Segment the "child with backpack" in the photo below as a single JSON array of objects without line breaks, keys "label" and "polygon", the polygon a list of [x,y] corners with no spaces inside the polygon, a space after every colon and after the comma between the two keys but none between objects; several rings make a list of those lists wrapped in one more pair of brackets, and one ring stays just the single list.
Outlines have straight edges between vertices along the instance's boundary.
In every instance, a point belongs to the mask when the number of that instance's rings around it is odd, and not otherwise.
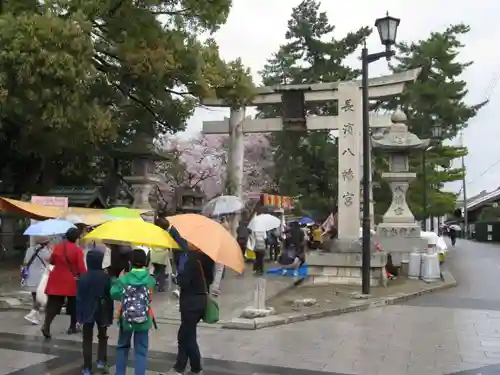
[{"label": "child with backpack", "polygon": [[149,344],[149,331],[153,325],[157,328],[151,308],[151,301],[152,291],[156,283],[154,277],[150,275],[148,268],[148,256],[144,250],[139,248],[134,248],[130,255],[130,261],[132,269],[125,275],[114,281],[111,291],[112,300],[121,301],[121,309],[118,321],[119,325],[119,334],[116,355],[116,375],[125,375],[130,347],[133,339],[134,344],[135,362],[135,375],[145,375],[147,370],[147,359]]},{"label": "child with backpack", "polygon": [[[105,374],[109,373],[107,361],[107,328],[112,324],[114,303],[110,296],[111,282],[110,277],[103,268],[104,251],[94,248],[87,252],[86,258],[87,268],[87,272],[81,276],[78,282],[76,300],[76,315],[77,321],[82,327],[83,338],[82,342],[82,346],[84,365],[82,375],[89,375],[93,373],[100,373]],[[97,326],[98,347],[96,372],[92,372],[92,347],[94,326]]]}]

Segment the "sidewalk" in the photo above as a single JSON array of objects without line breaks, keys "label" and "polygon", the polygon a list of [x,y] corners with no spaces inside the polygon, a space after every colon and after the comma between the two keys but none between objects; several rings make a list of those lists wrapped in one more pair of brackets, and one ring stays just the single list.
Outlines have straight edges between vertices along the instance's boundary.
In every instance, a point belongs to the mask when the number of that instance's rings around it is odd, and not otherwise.
[{"label": "sidewalk", "polygon": [[[221,291],[220,295],[217,299],[220,307],[220,322],[214,326],[219,326],[239,316],[241,312],[245,307],[252,306],[258,278],[254,276],[251,270],[251,266],[247,265],[244,276],[240,276],[231,270],[227,269],[221,284]],[[173,289],[162,293],[157,293],[153,298],[153,309],[159,324],[178,324],[180,318],[178,300],[172,293]],[[29,293],[20,289],[19,281],[12,279],[8,286],[6,285],[0,288],[0,309],[7,310],[13,309],[26,310],[31,309],[32,300]],[[264,276],[267,281],[267,292],[266,299],[268,300],[275,297],[294,286],[295,279],[287,277]],[[212,328],[214,325],[206,325]],[[16,274],[18,278],[18,270]]]},{"label": "sidewalk", "polygon": [[[245,307],[252,306],[258,278],[253,275],[251,271],[251,267],[247,266],[244,276],[240,276],[231,270],[227,269],[221,284],[221,291],[220,295],[217,299],[220,307],[220,319],[219,326],[238,316]],[[156,294],[153,301],[153,307],[158,323],[163,324],[177,324],[180,319],[178,300],[171,292]],[[264,276],[267,281],[267,292],[266,299],[270,299],[280,294],[294,286],[295,279],[287,277]]]}]

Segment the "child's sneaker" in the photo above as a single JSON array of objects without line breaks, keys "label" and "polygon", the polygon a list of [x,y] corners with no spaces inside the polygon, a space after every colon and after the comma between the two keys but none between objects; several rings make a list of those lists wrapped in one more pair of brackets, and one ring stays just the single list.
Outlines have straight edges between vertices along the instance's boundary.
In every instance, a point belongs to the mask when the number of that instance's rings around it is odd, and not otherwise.
[{"label": "child's sneaker", "polygon": [[96,373],[105,374],[109,374],[109,366],[105,363],[101,362],[97,362],[96,371]]},{"label": "child's sneaker", "polygon": [[92,373],[90,369],[83,369],[82,371],[82,375],[92,375]]}]

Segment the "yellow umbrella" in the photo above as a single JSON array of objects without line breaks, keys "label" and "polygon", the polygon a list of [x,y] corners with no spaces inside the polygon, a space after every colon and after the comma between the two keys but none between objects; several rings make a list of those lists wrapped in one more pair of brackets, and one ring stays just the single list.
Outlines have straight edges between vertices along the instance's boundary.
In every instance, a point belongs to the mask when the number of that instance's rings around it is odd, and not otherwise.
[{"label": "yellow umbrella", "polygon": [[83,239],[100,240],[104,242],[119,243],[129,243],[135,245],[141,245],[150,247],[171,248],[179,248],[179,246],[170,235],[169,233],[154,224],[148,223],[140,219],[121,219],[123,220],[110,221],[101,225],[86,235]]},{"label": "yellow umbrella", "polygon": [[182,214],[168,217],[169,222],[177,229],[182,237],[189,243],[193,245],[211,258],[216,262],[220,263],[240,273],[244,271],[244,258],[240,246],[236,240],[227,229],[217,222],[202,215],[194,214]]}]

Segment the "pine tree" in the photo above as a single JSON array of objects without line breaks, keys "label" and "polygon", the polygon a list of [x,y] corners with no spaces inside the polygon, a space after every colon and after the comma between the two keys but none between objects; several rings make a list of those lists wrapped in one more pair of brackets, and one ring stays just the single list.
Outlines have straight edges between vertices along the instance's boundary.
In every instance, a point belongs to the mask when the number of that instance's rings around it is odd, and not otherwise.
[{"label": "pine tree", "polygon": [[[287,41],[271,58],[261,73],[264,85],[273,85],[281,83],[294,84],[329,82],[356,79],[361,72],[344,65],[345,58],[355,52],[371,31],[368,27],[363,27],[337,40],[333,35],[335,28],[330,22],[325,12],[320,11],[320,2],[313,0],[305,0],[292,10],[291,18],[288,22],[288,29],[285,36]],[[337,200],[337,170],[338,150],[336,140],[328,131],[304,132],[285,131],[271,135],[271,141],[275,148],[275,182],[279,193],[285,195],[299,196],[302,207],[327,212]],[[308,114],[325,115],[337,115],[336,105],[328,103],[308,107]],[[275,117],[280,116],[279,106],[265,106],[260,109],[259,117]]]},{"label": "pine tree", "polygon": [[[453,139],[460,131],[464,129],[484,103],[473,105],[467,104],[464,99],[467,94],[467,83],[459,77],[473,62],[459,62],[457,57],[464,46],[459,39],[471,30],[468,25],[458,24],[447,27],[443,32],[433,32],[427,39],[409,43],[401,43],[397,46],[396,63],[391,68],[394,73],[416,68],[422,66],[422,73],[417,81],[409,85],[400,98],[395,98],[386,103],[378,103],[387,109],[394,109],[400,104],[408,117],[408,123],[410,130],[421,138],[431,138],[433,125],[440,125],[442,130],[441,138],[432,140],[432,148],[426,151],[426,169],[427,215],[432,216],[440,216],[452,212],[455,207],[456,194],[442,191],[445,183],[462,179],[464,171],[460,168],[452,168],[452,161],[467,153],[466,148],[444,145],[443,141]],[[412,183],[408,198],[411,209],[418,219],[423,219],[423,177],[422,154],[415,154],[411,160],[411,168],[417,175],[417,179]],[[390,199],[390,194],[383,181],[374,192],[376,204],[376,213],[383,214],[387,209]],[[379,157],[376,171],[381,172]],[[378,172],[375,179],[381,182]]]}]

